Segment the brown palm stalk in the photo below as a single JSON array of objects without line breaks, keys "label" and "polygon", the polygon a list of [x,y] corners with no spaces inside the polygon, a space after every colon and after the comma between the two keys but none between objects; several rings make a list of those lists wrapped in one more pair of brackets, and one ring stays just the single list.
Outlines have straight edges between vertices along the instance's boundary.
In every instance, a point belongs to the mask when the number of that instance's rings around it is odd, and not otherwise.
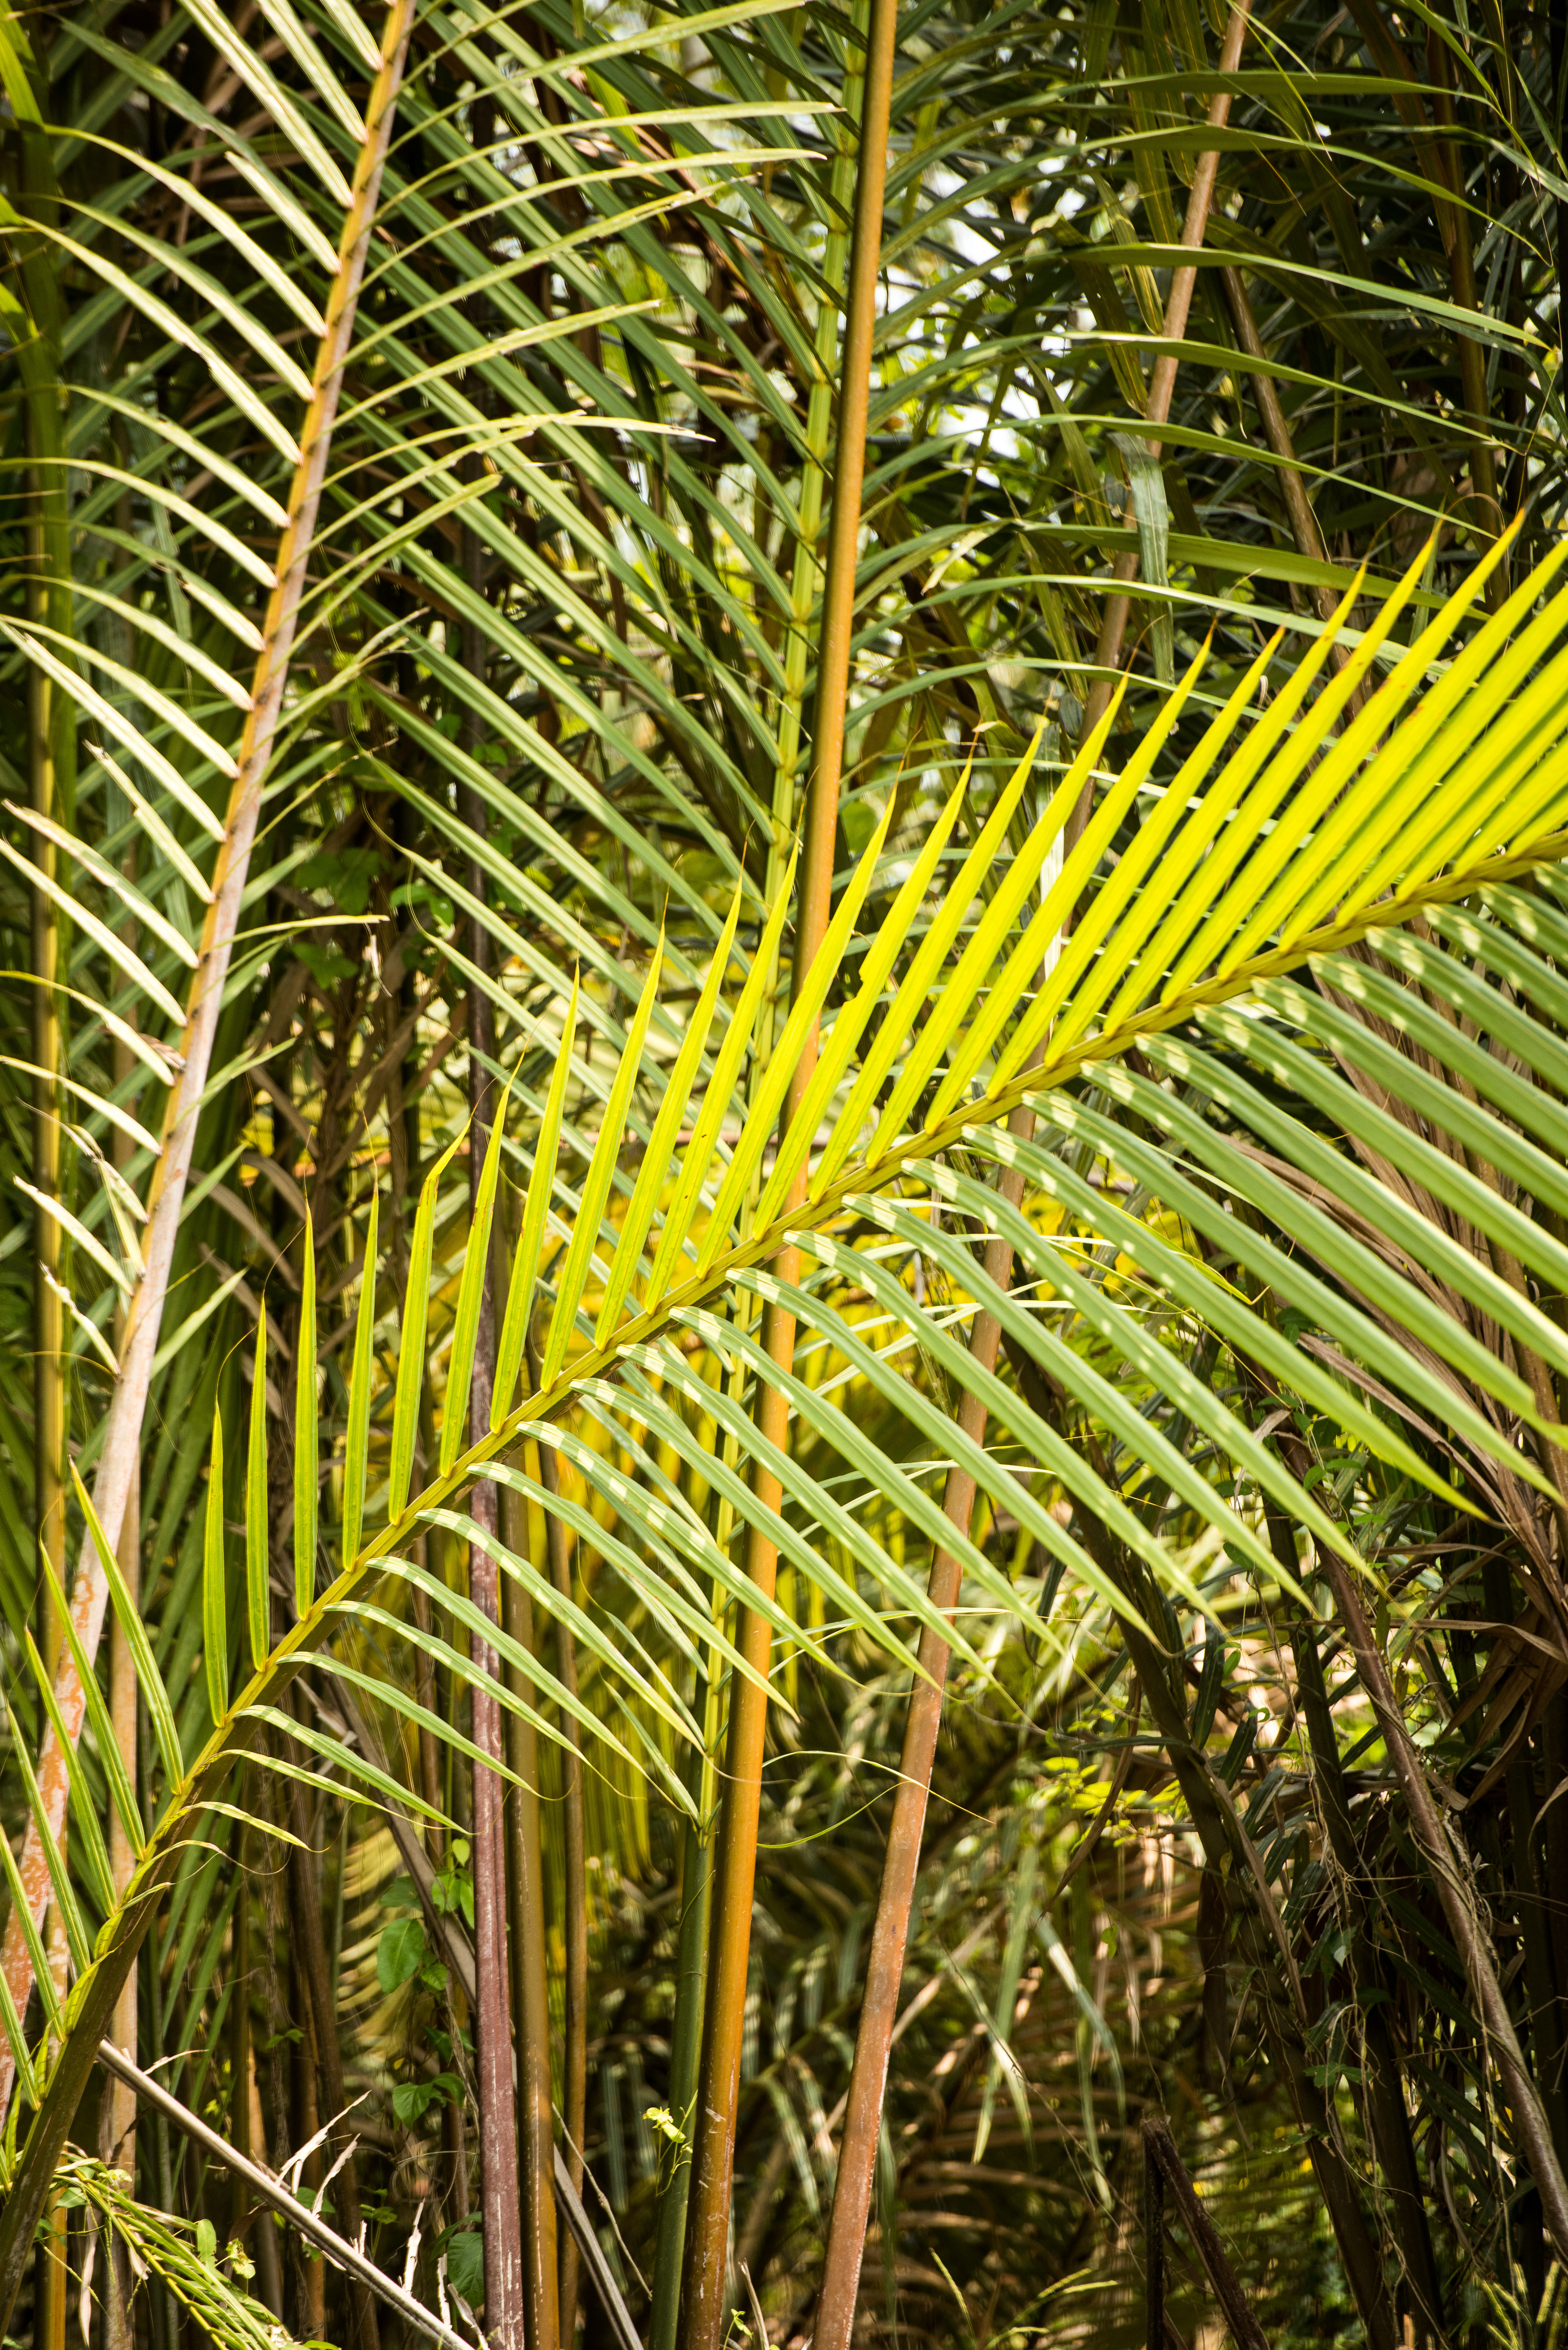
[{"label": "brown palm stalk", "polygon": [[[475,1919],[477,2068],[482,2152],[481,2190],[487,2333],[499,2350],[524,2350],[524,2290],[508,1951],[504,1783],[498,1770],[476,1765],[473,1773],[473,1883]],[[489,1068],[494,1051],[493,1014],[483,980],[491,944],[483,916],[486,879],[477,860],[469,860],[468,884],[478,909],[470,918],[468,949],[476,972],[469,989],[470,1187],[475,1215],[494,1110]],[[487,1247],[468,1399],[470,1443],[482,1440],[490,1429],[497,1355],[493,1257]],[[482,1640],[474,1648],[477,1679],[472,1697],[473,1744],[499,1767],[504,1758],[501,1705],[486,1685],[500,1677],[496,1649]],[[500,1625],[500,1575],[493,1544],[478,1538],[469,1545],[470,1594],[489,1622]],[[474,1487],[470,1509],[482,1538],[497,1531],[497,1488],[487,1479]],[[485,646],[478,627],[463,628],[463,659],[480,694],[485,683]],[[462,536],[471,588],[483,598],[483,556],[477,535],[465,529]],[[459,810],[476,830],[483,819],[472,793],[464,790]],[[480,1244],[477,1225],[470,1247]]]},{"label": "brown palm stalk", "polygon": [[[760,1679],[732,1678],[723,1797],[713,1870],[712,1922],[681,2288],[681,2337],[687,2350],[716,2350],[726,2328],[728,2245],[764,1739],[771,1634],[765,1616],[747,1608],[738,1627],[737,1648]],[[832,509],[819,646],[815,766],[808,789],[792,987],[797,995],[825,937],[829,920],[854,616],[855,588],[897,23],[896,0],[874,0],[868,34]],[[768,1359],[787,1373],[794,1361],[795,1317],[772,1302],[764,1309],[761,1340]],[[765,1443],[783,1450],[788,1442],[788,1405],[781,1390],[763,1385],[756,1402],[757,1426]],[[747,1539],[746,1573],[766,1600],[774,1596],[776,1546],[753,1524]],[[815,1067],[817,1046],[814,1024],[791,1079],[782,1128],[787,1131]],[[753,1488],[761,1508],[776,1513],[784,1498],[776,1477],[758,1466]],[[797,1253],[785,1249],[775,1263],[779,1278],[792,1285],[799,1277]],[[792,1208],[805,1201],[808,1170],[804,1163],[789,1198]]]},{"label": "brown palm stalk", "polygon": [[[561,1752],[565,1959],[562,2106],[566,2143],[564,2158],[574,2189],[580,2195],[584,2184],[587,2093],[588,1962],[586,1846],[581,1730],[576,1717],[566,1717],[566,1742]],[[580,2281],[580,2258],[575,2239],[567,2232],[561,2240],[559,2252],[558,2319],[560,2340],[574,2341]],[[553,1512],[545,1518],[549,1573],[556,1590],[568,1604],[572,1597],[572,1571],[566,1526]],[[566,1617],[557,1613],[555,1625],[557,1678],[570,1698],[577,1693],[576,1643]],[[553,1447],[539,1446],[540,1482],[552,1497],[558,1492],[558,1469]]]},{"label": "brown palm stalk", "polygon": [[[531,2350],[556,2350],[559,2342],[558,2253],[553,2174],[555,2158],[537,1733],[532,1721],[512,1710],[506,1722],[508,1764],[519,1784],[507,1792],[512,1981],[516,2023],[525,2334]],[[534,1635],[532,1599],[514,1575],[506,1576],[503,1595],[506,1631],[522,1650],[533,1651]],[[503,1534],[507,1549],[516,1554],[526,1546],[525,1505],[510,1486],[502,1494]],[[514,1699],[532,1704],[534,1686],[510,1663],[506,1674]]]},{"label": "brown palm stalk", "polygon": [[[909,1699],[897,1792],[879,1891],[838,2161],[814,2344],[815,2350],[847,2350],[853,2328],[861,2265],[870,2211],[888,2068],[900,1992],[950,1650],[946,1640],[929,1626],[922,1634],[919,1654],[921,1672]],[[948,1473],[943,1512],[960,1537],[967,1537],[975,1502],[976,1483],[970,1471],[957,1466]],[[962,1572],[954,1555],[940,1551],[933,1559],[929,1586],[931,1601],[950,1617],[958,1601]],[[986,1373],[994,1369],[1002,1336],[997,1319],[983,1311],[976,1316],[969,1350],[972,1360]],[[1012,1245],[995,1234],[987,1243],[983,1268],[988,1280],[1005,1289],[1012,1274]],[[988,1417],[985,1405],[966,1391],[958,1414],[960,1430],[977,1445],[983,1443]],[[1023,1172],[1009,1170],[997,1187],[1003,1201],[1016,1208],[1023,1198]],[[1010,1122],[1012,1132],[1033,1135],[1033,1114],[1021,1108]]]},{"label": "brown palm stalk", "polygon": [[[161,1150],[151,1183],[141,1276],[132,1300],[93,1489],[94,1507],[109,1544],[118,1544],[140,1462],[141,1430],[201,1110],[259,816],[261,795],[281,711],[335,422],[414,12],[414,0],[393,0],[384,30],[380,66],[367,108],[365,140],[358,154],[304,431],[246,718],[182,1037],[182,1068],[171,1092]],[[85,1544],[70,1604],[75,1627],[88,1663],[96,1657],[109,1600],[109,1585],[90,1541]],[[57,1841],[65,1816],[71,1763],[51,1728],[43,1740],[36,1773],[44,1817]],[[26,2012],[33,1970],[21,1917],[8,1921],[0,1963],[18,2013]],[[21,1883],[35,1923],[41,1921],[51,1889],[43,1837],[30,1823],[20,1863]],[[68,1648],[55,1679],[56,1698],[71,1746],[79,1740],[87,1702]],[[9,2104],[16,2067],[8,2045],[0,2051],[0,2112]]]}]

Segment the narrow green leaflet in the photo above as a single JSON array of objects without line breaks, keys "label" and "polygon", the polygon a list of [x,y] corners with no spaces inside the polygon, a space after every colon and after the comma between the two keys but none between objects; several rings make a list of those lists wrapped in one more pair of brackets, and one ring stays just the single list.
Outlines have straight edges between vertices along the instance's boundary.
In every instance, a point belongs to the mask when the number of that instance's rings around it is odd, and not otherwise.
[{"label": "narrow green leaflet", "polygon": [[850,941],[878,864],[896,802],[892,795],[842,894],[820,948],[804,980],[780,1039],[749,1105],[744,1124],[717,1199],[698,1263],[703,1268],[726,1244],[745,1190],[760,1167],[807,1039],[814,1035],[827,992],[846,958]]},{"label": "narrow green leaflet", "polygon": [[412,1235],[396,1388],[389,1478],[389,1515],[393,1521],[402,1513],[409,1493],[425,1369],[424,1350],[431,1259],[434,1208],[441,1175],[461,1144],[461,1134],[432,1167],[421,1189]]},{"label": "narrow green leaflet", "polygon": [[151,1651],[140,1614],[129,1594],[118,1563],[74,1461],[71,1469],[75,1492],[109,1590],[112,1605],[129,1647],[139,1685],[141,1689],[168,1783],[171,1789],[184,1781],[185,1764],[169,1694]]},{"label": "narrow green leaflet", "polygon": [[1032,2127],[1026,2096],[1021,2096],[1017,2065],[1010,2060],[1015,2003],[1033,1915],[1038,1866],[1038,1848],[1031,1844],[1023,1853],[1012,1899],[1008,1929],[991,2025],[992,2048],[971,2161],[977,2164],[982,2159],[991,2134],[996,2091],[1005,2064],[1026,2146],[1031,2146]]},{"label": "narrow green leaflet", "polygon": [[587,1284],[594,1247],[620,1150],[632,1087],[640,1071],[643,1048],[662,966],[661,933],[605,1110],[596,1148],[583,1185],[580,1204],[557,1293],[541,1372],[541,1386],[547,1388],[561,1371],[575,1326],[577,1308]]},{"label": "narrow green leaflet", "polygon": [[315,1596],[318,1503],[318,1429],[316,1371],[317,1350],[315,1251],[312,1219],[307,1208],[305,1226],[301,1295],[297,1326],[294,1484],[295,1602],[297,1617],[307,1616]]},{"label": "narrow green leaflet", "polygon": [[499,1426],[510,1409],[526,1346],[556,1169],[564,1107],[576,1025],[579,983],[575,977],[570,1002],[560,1040],[540,1131],[537,1137],[517,1250],[514,1257],[498,1354],[492,1412],[492,1426]]},{"label": "narrow green leaflet", "polygon": [[213,1724],[223,1720],[228,1701],[228,1648],[223,1502],[224,1470],[222,1418],[214,1409],[205,1513],[203,1559],[203,1646],[207,1690]]},{"label": "narrow green leaflet", "polygon": [[373,1190],[371,1194],[350,1381],[344,1470],[341,1563],[348,1566],[358,1555],[367,1480],[379,1216],[379,1194]]},{"label": "narrow green leaflet", "polygon": [[30,1668],[62,1752],[70,1757],[71,1815],[79,1842],[78,1852],[86,1856],[86,1873],[100,1908],[107,1915],[114,1904],[112,1874],[93,1794],[78,1752],[73,1754],[66,1722],[57,1701],[51,1681],[30,1630],[25,1629],[25,1645]]},{"label": "narrow green leaflet", "polygon": [[790,1183],[810,1149],[889,979],[899,952],[914,928],[963,802],[965,785],[961,780],[949,799],[861,963],[857,993],[838,1014],[822,1044],[818,1063],[781,1146],[774,1170],[758,1205],[757,1221],[764,1224],[785,1196]]},{"label": "narrow green leaflet", "polygon": [[506,1109],[510,1096],[509,1086],[495,1114],[477,1189],[461,1283],[450,1357],[440,1455],[441,1475],[448,1475],[465,1442],[468,1421],[468,1404],[486,1275],[489,1268],[491,1232]]},{"label": "narrow green leaflet", "polygon": [[31,2057],[4,1970],[0,1970],[0,2014],[24,2098],[35,2106],[38,2103],[38,2089]]},{"label": "narrow green leaflet", "polygon": [[253,1667],[259,1671],[270,1652],[270,1554],[267,1486],[268,1477],[266,1400],[266,1312],[264,1299],[258,1321],[250,1409],[245,1501],[246,1575],[248,1629]]},{"label": "narrow green leaflet", "polygon": [[[54,1897],[65,1930],[72,1968],[79,1977],[92,1960],[90,1942],[58,1841],[51,1832],[24,1736],[8,1704],[6,1717],[30,1811],[45,1856]],[[68,1766],[73,1780],[81,1768],[80,1757],[67,1744]],[[42,1677],[42,1659],[36,1659],[35,1669]]]},{"label": "narrow green leaflet", "polygon": [[709,1170],[724,1116],[730,1110],[742,1057],[752,1042],[770,971],[774,969],[788,907],[792,901],[795,858],[793,854],[752,966],[720,1048],[684,1159],[676,1194],[670,1206],[643,1303],[644,1314],[653,1313],[674,1276],[675,1268],[693,1223],[697,1202]]},{"label": "narrow green leaflet", "polygon": [[134,1854],[140,1858],[146,1846],[146,1834],[98,1677],[91,1669],[69,1608],[51,1570],[47,1570],[49,1596],[60,1623],[85,1699],[87,1712],[110,1795]]},{"label": "narrow green leaflet", "polygon": [[[62,2012],[39,1932],[33,1921],[8,1836],[0,1835],[0,1868],[4,1871],[13,1912],[19,1918],[49,2033],[57,2035],[62,2026]],[[7,2030],[15,2012],[7,1992]],[[12,1737],[21,1743],[13,1723]]]},{"label": "narrow green leaflet", "polygon": [[710,1030],[728,966],[744,893],[738,888],[722,933],[666,1089],[627,1213],[596,1330],[595,1344],[601,1347],[612,1336],[640,1259]]}]

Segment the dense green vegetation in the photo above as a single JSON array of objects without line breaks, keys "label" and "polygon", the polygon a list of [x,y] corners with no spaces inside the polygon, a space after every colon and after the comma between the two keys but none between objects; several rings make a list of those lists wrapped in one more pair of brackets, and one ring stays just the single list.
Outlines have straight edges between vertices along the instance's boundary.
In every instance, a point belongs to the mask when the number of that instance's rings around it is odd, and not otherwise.
[{"label": "dense green vegetation", "polygon": [[0,15],[0,1669],[1,2333],[45,2350],[493,2340],[506,2350],[891,2343],[1557,2345],[1568,2242],[1568,712],[1560,284],[1568,20],[1560,8],[1213,0],[782,0],[653,9],[446,0],[90,0]]}]

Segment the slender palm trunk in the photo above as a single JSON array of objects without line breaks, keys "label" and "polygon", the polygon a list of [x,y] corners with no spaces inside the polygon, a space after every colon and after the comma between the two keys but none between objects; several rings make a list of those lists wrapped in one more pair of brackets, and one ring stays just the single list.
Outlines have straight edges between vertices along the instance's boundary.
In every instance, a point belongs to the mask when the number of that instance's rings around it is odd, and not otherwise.
[{"label": "slender palm trunk", "polygon": [[[66,1459],[67,1408],[63,1292],[66,1266],[62,1228],[48,1204],[61,1201],[64,965],[68,964],[68,931],[50,886],[69,888],[55,844],[40,832],[33,844],[38,872],[31,906],[33,1092],[32,1182],[34,1192],[34,1467],[36,1555],[41,1573],[63,1592],[66,1575]],[[47,376],[27,403],[29,464],[27,532],[29,617],[40,625],[69,628],[69,557],[58,402],[51,352]],[[29,796],[32,809],[47,822],[69,821],[67,775],[75,713],[52,681],[36,667],[29,678]],[[40,2350],[64,2350],[69,2284],[65,2207],[54,2201],[42,2238],[35,2334]],[[41,1584],[37,1609],[39,1648],[52,1680],[64,1646],[59,1617],[50,1594]],[[56,1908],[47,1919],[44,1943],[57,2001],[67,1993],[67,1959],[63,1922]],[[31,186],[32,203],[55,210],[42,188]]]},{"label": "slender palm trunk", "polygon": [[[533,1723],[509,1711],[506,1727],[508,1764],[523,1785],[507,1790],[509,1887],[513,1993],[516,2022],[525,2316],[528,2350],[556,2350],[561,2338],[558,2295],[558,2249],[553,2178],[555,2152],[537,1740]],[[525,1652],[534,1648],[532,1600],[516,1577],[504,1579],[504,1628]],[[503,1492],[503,1528],[507,1549],[520,1553],[527,1544],[524,1504],[514,1490]],[[533,1704],[535,1692],[518,1667],[507,1666],[508,1682],[514,1699]]]},{"label": "slender palm trunk", "polygon": [[[712,1874],[712,1920],[681,2287],[681,2334],[687,2350],[717,2350],[728,2326],[728,2251],[741,2062],[766,1720],[771,1636],[766,1617],[748,1607],[738,1628],[736,1648],[761,1679],[732,1676],[723,1800]],[[815,764],[807,795],[792,992],[798,994],[829,921],[853,631],[857,552],[897,23],[896,0],[873,0],[867,57],[833,498],[819,647]],[[764,1309],[761,1340],[768,1359],[787,1374],[794,1365],[794,1317],[772,1302]],[[774,1544],[754,1524],[747,1533],[746,1574],[764,1599],[772,1600],[778,1560]],[[782,1390],[763,1383],[754,1413],[763,1444],[786,1448],[790,1411]],[[783,1124],[786,1131],[816,1066],[815,1026],[792,1076]],[[776,1513],[783,1499],[778,1480],[758,1463],[753,1489],[761,1509]],[[798,1252],[786,1248],[775,1263],[778,1278],[792,1285],[799,1276]],[[790,1195],[792,1208],[804,1200],[808,1171],[804,1164]]]},{"label": "slender palm trunk", "polygon": [[[356,160],[351,203],[345,223],[297,464],[246,718],[182,1037],[182,1067],[171,1093],[163,1139],[152,1179],[143,1244],[144,1269],[133,1297],[94,1483],[94,1506],[109,1544],[118,1545],[140,1447],[141,1429],[211,1061],[260,810],[261,795],[280,716],[339,399],[414,13],[414,0],[392,0],[384,28],[380,67],[367,104],[367,138]],[[109,1603],[108,1583],[88,1542],[70,1600],[75,1627],[89,1664],[95,1659]],[[36,2219],[14,2196],[0,2224],[0,2314],[9,2315]],[[43,1742],[36,1773],[44,1818],[57,1838],[63,1828],[69,1780],[69,1762],[51,1727]],[[21,1918],[9,1919],[0,1960],[18,2014],[25,2012],[32,1985],[31,1963]],[[33,1919],[41,1920],[50,1890],[43,1838],[30,1824],[18,1866]],[[67,1651],[56,1679],[56,1693],[71,1747],[78,1742],[86,1710],[85,1694]],[[16,2069],[8,2046],[0,2048],[0,2115],[9,2104]]]},{"label": "slender palm trunk", "polygon": [[[476,1988],[475,2004],[486,2334],[497,2350],[524,2350],[524,2295],[516,2104],[514,2091],[510,1963],[508,1955],[505,1784],[499,1771],[475,1763],[472,1779],[472,1866]],[[469,920],[468,951],[476,971],[469,988],[470,1199],[476,1199],[497,1097],[489,1066],[494,1055],[493,1014],[482,978],[490,965],[490,938],[481,913]],[[496,1336],[493,1265],[486,1262],[469,1391],[468,1440],[478,1443],[489,1433],[494,1381]],[[490,1623],[500,1626],[500,1574],[493,1549],[481,1540],[470,1545],[469,1581],[471,1599]],[[472,1698],[473,1743],[498,1766],[504,1758],[499,1700],[476,1682]],[[481,1533],[493,1536],[497,1528],[497,1487],[486,1478],[473,1488],[469,1509]],[[463,630],[464,664],[480,687],[485,677],[485,646],[482,632],[472,625]],[[476,533],[462,534],[470,587],[483,596],[483,554]],[[473,1664],[492,1682],[500,1679],[499,1657],[488,1641],[475,1640]],[[472,793],[460,794],[460,812],[476,832],[485,820]],[[470,861],[467,886],[482,908],[487,889],[483,868]]]},{"label": "slender palm trunk", "polygon": [[[950,1653],[947,1640],[929,1627],[921,1635],[919,1657],[923,1674],[911,1691],[839,2154],[813,2350],[847,2350],[853,2329],[863,2252],[870,2215],[888,2063],[900,1990]],[[968,1535],[976,1491],[972,1474],[956,1466],[947,1476],[943,1513],[961,1538]],[[932,1561],[928,1590],[934,1605],[950,1617],[957,1605],[962,1574],[955,1555],[939,1551]],[[995,1367],[1002,1330],[992,1315],[977,1315],[969,1348],[972,1362],[988,1373]],[[983,1271],[992,1283],[1005,1289],[1012,1274],[1012,1245],[993,1235],[985,1251]],[[957,1418],[961,1430],[977,1445],[983,1442],[988,1416],[984,1405],[966,1392]],[[1023,1200],[1023,1173],[1009,1170],[1000,1180],[999,1193],[1013,1208]],[[1032,1133],[1033,1113],[1020,1109],[1010,1123],[1012,1132]]]},{"label": "slender palm trunk", "polygon": [[704,2009],[705,1960],[711,1923],[711,1854],[698,1825],[689,1820],[684,1831],[680,1890],[680,1922],[677,1946],[674,2036],[671,2050],[669,2111],[685,2138],[670,2148],[660,2193],[652,2307],[649,2334],[649,2350],[674,2350],[679,2319],[681,2258],[691,2184],[691,2141],[694,2117]]},{"label": "slender palm trunk", "polygon": [[[584,2142],[586,2128],[588,1950],[586,1851],[580,1726],[570,1714],[564,1724],[567,1742],[562,1752],[563,1796],[562,1806],[565,1952],[562,2109],[566,2142],[564,2158],[573,2188],[580,2196],[584,2182]],[[567,2345],[574,2340],[580,2283],[580,2254],[569,2231],[560,2240],[558,2300],[560,2340]],[[572,1572],[565,1526],[555,1513],[546,1513],[546,1541],[550,1576],[556,1592],[568,1601],[572,1596]],[[568,1696],[577,1695],[577,1679],[575,1643],[569,1626],[558,1613],[556,1619],[556,1675]],[[558,1492],[558,1474],[553,1447],[539,1447],[540,1481],[552,1498]]]},{"label": "slender palm trunk", "polygon": [[[130,1785],[137,1785],[138,1689],[129,1640],[117,1615],[110,1625],[109,1704],[113,1736]],[[117,2167],[134,2183],[136,2173],[136,2098],[117,2077],[106,2076],[100,2110],[99,2151],[105,2160]],[[108,2244],[104,2293],[106,2350],[131,2350],[131,2273],[123,2245],[112,2237]],[[139,1456],[131,1478],[117,1552],[117,1563],[133,1607],[140,1607],[140,1464]],[[132,2060],[138,2057],[138,1968],[133,1961],[119,1994],[107,2036]],[[109,1806],[108,1844],[113,1887],[117,1899],[130,1885],[136,1854],[116,1805]],[[111,1064],[117,1085],[130,1076],[134,1059],[128,1045],[116,1039]],[[133,1152],[130,1139],[117,1128],[110,1139],[115,1163],[124,1170]],[[114,1333],[117,1349],[124,1342],[124,1309],[116,1312]],[[128,920],[121,931],[133,947],[135,924]],[[135,849],[127,858],[127,872],[134,878]]]}]

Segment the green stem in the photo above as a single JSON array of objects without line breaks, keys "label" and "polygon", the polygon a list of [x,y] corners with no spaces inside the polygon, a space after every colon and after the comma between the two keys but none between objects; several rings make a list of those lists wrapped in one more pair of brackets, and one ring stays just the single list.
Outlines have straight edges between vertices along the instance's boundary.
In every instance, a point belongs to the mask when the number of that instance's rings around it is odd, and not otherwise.
[{"label": "green stem", "polygon": [[676,1967],[676,2001],[668,2111],[685,2136],[683,2144],[670,2147],[669,2167],[659,2189],[656,2262],[648,2350],[676,2350],[681,2263],[691,2187],[691,2153],[703,2016],[712,1874],[711,1850],[697,1822],[688,1820],[684,1831],[680,1888],[681,1908]]}]

